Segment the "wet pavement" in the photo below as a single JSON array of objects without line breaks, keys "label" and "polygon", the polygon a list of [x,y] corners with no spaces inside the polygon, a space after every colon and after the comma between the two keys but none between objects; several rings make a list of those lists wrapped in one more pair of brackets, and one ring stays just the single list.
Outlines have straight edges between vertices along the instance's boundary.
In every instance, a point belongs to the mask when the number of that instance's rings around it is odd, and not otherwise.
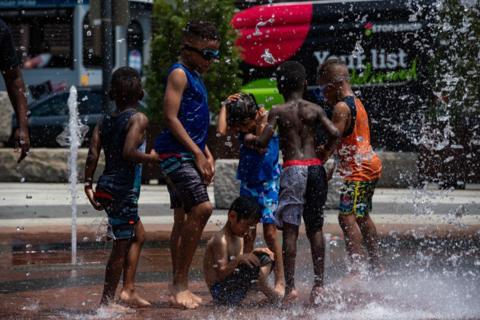
[{"label": "wet pavement", "polygon": [[[287,319],[294,318],[319,319],[480,319],[480,190],[449,191],[379,190],[375,199],[373,216],[381,241],[382,261],[386,270],[386,274],[375,276],[366,273],[359,282],[344,284],[342,280],[348,269],[345,257],[344,244],[335,209],[326,211],[324,233],[329,235],[326,259],[326,281],[330,298],[323,308],[312,308],[307,303],[312,281],[312,271],[310,251],[302,227],[297,258],[296,278],[300,296],[298,303],[288,307],[257,305],[263,298],[256,292],[239,308],[214,307],[202,278],[201,265],[206,240],[225,223],[226,210],[215,210],[207,226],[193,262],[190,288],[204,299],[204,304],[196,311],[171,308],[168,303],[168,282],[171,277],[170,258],[168,243],[172,219],[165,188],[158,186],[146,186],[142,192],[140,212],[147,234],[147,241],[142,252],[137,275],[137,287],[140,293],[152,303],[152,308],[139,309],[127,314],[98,309],[106,262],[111,250],[111,243],[104,241],[105,219],[103,213],[79,209],[78,228],[78,264],[71,265],[69,201],[64,185],[3,184],[0,206],[0,319],[256,319]],[[86,206],[85,199],[79,199],[80,206]],[[259,227],[258,246],[262,245]]]},{"label": "wet pavement", "polygon": [[[297,284],[301,293],[299,303],[284,309],[253,304],[261,300],[261,295],[253,294],[243,307],[233,309],[212,306],[200,269],[206,240],[219,226],[210,223],[195,256],[191,275],[193,291],[203,297],[205,302],[197,311],[173,309],[169,306],[167,285],[171,275],[168,245],[168,225],[147,226],[147,232],[150,236],[142,252],[137,275],[137,286],[140,293],[152,302],[152,308],[133,310],[131,314],[117,313],[98,308],[106,261],[110,252],[111,242],[96,241],[92,230],[79,230],[78,265],[72,266],[70,262],[69,234],[60,232],[38,233],[26,229],[2,234],[0,250],[0,319],[198,319],[285,319],[293,317],[303,317],[307,319],[472,319],[480,317],[480,305],[477,300],[480,295],[480,246],[478,226],[404,226],[398,225],[392,229],[379,225],[379,230],[382,240],[382,260],[387,272],[379,277],[364,276],[363,280],[352,286],[343,287],[335,285],[347,271],[343,241],[337,225],[327,224],[324,229],[331,239],[327,244],[326,281],[335,295],[325,308],[312,308],[306,305],[312,277],[309,247],[303,232],[299,244],[299,253],[297,259]],[[261,233],[258,237],[261,246]]]}]

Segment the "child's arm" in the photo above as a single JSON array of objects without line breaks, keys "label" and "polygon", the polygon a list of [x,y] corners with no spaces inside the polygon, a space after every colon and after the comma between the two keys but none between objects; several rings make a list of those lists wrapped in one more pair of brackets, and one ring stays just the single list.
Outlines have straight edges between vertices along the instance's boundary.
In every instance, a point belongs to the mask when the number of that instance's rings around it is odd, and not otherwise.
[{"label": "child's arm", "polygon": [[278,113],[275,108],[271,108],[273,109],[268,113],[268,123],[262,131],[261,136],[256,136],[251,134],[247,134],[244,139],[246,145],[253,148],[259,149],[263,149],[267,147],[270,140],[274,134],[277,123],[278,117]]},{"label": "child's arm", "polygon": [[102,210],[102,206],[95,199],[93,190],[92,186],[93,182],[93,177],[97,166],[100,153],[101,149],[100,126],[100,121],[95,127],[91,138],[88,155],[86,161],[84,173],[84,179],[85,183],[84,190],[89,201],[93,207],[97,210]]},{"label": "child's arm", "polygon": [[262,107],[258,109],[255,120],[256,124],[256,135],[259,136],[263,133],[263,131],[268,124],[268,113],[265,109],[265,108]]},{"label": "child's arm", "polygon": [[186,76],[183,70],[179,69],[175,69],[168,77],[164,100],[163,111],[165,124],[170,130],[173,136],[188,150],[193,153],[197,167],[205,181],[210,181],[213,176],[211,166],[208,162],[202,150],[196,145],[187,132],[178,118],[179,111],[183,93],[188,84]]},{"label": "child's arm", "polygon": [[217,129],[217,133],[223,136],[227,135],[228,130],[227,119],[227,112],[226,103],[224,102],[222,102],[219,114],[218,113]]},{"label": "child's arm", "polygon": [[147,154],[138,150],[138,146],[144,141],[145,137],[145,133],[148,126],[148,119],[143,113],[139,112],[130,118],[128,125],[128,130],[123,149],[122,156],[125,160],[138,163],[159,162],[158,155],[154,154]]},{"label": "child's arm", "polygon": [[252,266],[260,266],[260,262],[257,256],[252,253],[240,255],[233,259],[229,263],[228,258],[227,241],[223,238],[215,237],[212,243],[212,249],[214,260],[216,263],[216,269],[219,282],[223,280],[227,277],[234,272],[238,265],[243,263]]},{"label": "child's arm", "polygon": [[319,148],[318,154],[322,161],[326,161],[331,155],[334,151],[337,144],[342,134],[333,122],[329,120],[324,110],[320,107],[318,107],[318,117],[320,122],[327,131],[329,133],[327,143]]}]

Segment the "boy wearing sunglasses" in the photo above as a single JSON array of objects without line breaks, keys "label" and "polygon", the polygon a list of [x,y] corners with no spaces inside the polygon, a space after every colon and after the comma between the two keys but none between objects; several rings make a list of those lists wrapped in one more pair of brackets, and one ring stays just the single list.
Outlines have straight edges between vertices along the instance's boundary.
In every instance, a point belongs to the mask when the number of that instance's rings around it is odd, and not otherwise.
[{"label": "boy wearing sunglasses", "polygon": [[[320,87],[320,95],[331,109],[326,111],[331,114],[332,121],[342,136],[341,140],[336,149],[338,166],[337,170],[344,181],[340,191],[340,201],[339,222],[344,234],[346,242],[346,248],[352,264],[352,275],[359,274],[359,263],[363,255],[362,242],[366,245],[371,266],[375,270],[383,270],[379,260],[379,253],[376,228],[369,214],[372,208],[372,200],[376,183],[381,175],[382,167],[381,161],[372,148],[370,142],[370,133],[367,113],[360,99],[355,96],[350,86],[348,69],[343,61],[336,59],[330,59],[320,66],[317,81]],[[330,155],[322,149],[320,157],[326,159]]]},{"label": "boy wearing sunglasses", "polygon": [[212,212],[212,205],[207,194],[207,185],[212,181],[214,174],[214,159],[206,144],[209,122],[209,112],[207,91],[200,74],[207,72],[213,61],[219,58],[219,36],[215,26],[207,22],[189,22],[184,31],[179,61],[171,66],[168,73],[167,84],[164,98],[163,111],[165,128],[156,139],[155,148],[161,159],[160,166],[167,179],[170,196],[171,206],[174,210],[174,223],[170,241],[173,275],[173,281],[170,287],[172,304],[179,307],[192,309],[199,306],[201,298],[191,292],[188,288],[188,274],[194,253],[204,228]]}]

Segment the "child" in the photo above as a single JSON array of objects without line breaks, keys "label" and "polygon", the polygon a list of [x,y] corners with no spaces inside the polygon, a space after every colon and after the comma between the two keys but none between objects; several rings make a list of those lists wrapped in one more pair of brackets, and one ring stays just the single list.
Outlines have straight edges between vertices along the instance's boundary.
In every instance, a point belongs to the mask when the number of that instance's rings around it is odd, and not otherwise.
[{"label": "child", "polygon": [[[346,247],[352,262],[352,274],[358,273],[356,260],[362,256],[362,236],[366,245],[372,267],[382,269],[379,261],[377,235],[375,226],[369,214],[372,207],[372,199],[376,183],[381,174],[382,166],[381,161],[373,151],[370,142],[370,134],[368,122],[368,116],[362,102],[354,95],[349,82],[349,75],[347,67],[341,60],[329,59],[320,67],[318,75],[318,82],[327,103],[332,109],[332,120],[342,137],[336,153],[339,160],[339,172],[343,179],[343,185],[341,189],[340,202],[339,222],[345,237]],[[328,152],[323,151],[323,157],[328,156]]]},{"label": "child", "polygon": [[257,224],[260,218],[260,209],[254,199],[241,196],[234,201],[228,213],[228,220],[225,226],[210,239],[207,245],[204,261],[204,276],[215,304],[234,306],[240,304],[249,290],[256,284],[259,290],[263,292],[270,300],[275,300],[278,296],[273,289],[268,285],[267,278],[273,266],[273,253],[266,248],[259,248],[245,254],[243,238],[248,234],[250,228]]},{"label": "child", "polygon": [[280,185],[279,203],[276,214],[278,223],[283,230],[283,252],[286,286],[284,302],[291,302],[298,297],[294,281],[296,245],[302,214],[304,219],[307,236],[310,242],[315,276],[310,300],[314,301],[317,295],[321,294],[323,286],[324,264],[324,251],[322,230],[323,224],[323,209],[326,199],[328,187],[325,170],[316,155],[315,133],[318,126],[323,126],[329,133],[328,141],[325,146],[326,150],[333,149],[339,136],[338,131],[326,115],[322,108],[302,99],[306,85],[306,72],[304,67],[296,61],[287,61],[279,66],[276,73],[277,85],[286,102],[273,108],[268,115],[268,124],[261,136],[246,135],[245,141],[256,147],[265,148],[278,125],[281,146],[284,159]]},{"label": "child", "polygon": [[[264,237],[268,247],[274,254],[275,262],[275,290],[279,296],[283,296],[285,289],[283,262],[281,247],[277,239],[274,213],[278,204],[279,180],[281,170],[278,161],[279,145],[278,136],[274,136],[270,141],[266,150],[258,151],[242,144],[240,148],[240,157],[237,174],[237,179],[241,180],[240,195],[254,198],[261,209]],[[227,128],[240,133],[239,138],[242,143],[246,133],[253,133],[260,135],[267,123],[267,113],[264,108],[259,108],[252,94],[241,93],[232,96],[222,105],[219,115],[217,131],[223,135],[227,135]],[[256,226],[249,236],[245,238],[245,252],[252,252],[256,234]]]},{"label": "child", "polygon": [[[140,253],[145,237],[145,231],[138,215],[138,199],[140,191],[141,177],[141,166],[135,163],[158,162],[158,157],[153,154],[145,154],[145,132],[149,122],[145,115],[137,111],[138,103],[143,97],[143,93],[140,76],[134,69],[127,67],[121,67],[113,73],[111,83],[110,98],[115,101],[116,111],[104,117],[96,126],[93,132],[85,168],[85,192],[90,202],[95,209],[100,210],[104,209],[108,215],[109,229],[109,237],[114,240],[111,254],[106,268],[104,289],[101,300],[101,305],[110,304],[113,300],[120,277],[123,270],[123,288],[120,294],[120,300],[129,305],[141,307],[151,306],[149,302],[139,296],[135,291],[134,280]],[[93,192],[92,183],[100,152],[103,147],[106,162],[104,172],[97,182],[96,193]]]},{"label": "child", "polygon": [[170,302],[176,306],[192,309],[197,307],[202,299],[188,290],[188,274],[194,253],[203,230],[212,212],[212,205],[209,200],[206,186],[212,181],[214,173],[214,159],[206,144],[209,122],[209,115],[207,91],[201,78],[201,74],[207,72],[213,60],[219,58],[219,36],[215,27],[207,22],[190,22],[184,31],[183,44],[179,61],[170,67],[164,99],[163,112],[166,127],[157,138],[155,144],[155,149],[160,155],[161,161],[160,165],[163,172],[167,176],[168,188],[170,195],[171,206],[174,210],[174,222],[170,242],[173,276],[173,282],[170,287],[171,295]]}]

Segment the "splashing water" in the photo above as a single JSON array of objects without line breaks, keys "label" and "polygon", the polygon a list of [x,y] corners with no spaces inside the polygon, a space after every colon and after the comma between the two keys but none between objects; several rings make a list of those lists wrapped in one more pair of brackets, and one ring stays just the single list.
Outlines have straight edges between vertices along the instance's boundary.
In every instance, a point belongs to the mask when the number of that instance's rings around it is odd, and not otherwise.
[{"label": "splashing water", "polygon": [[261,56],[261,57],[266,63],[274,65],[277,61],[274,57],[270,52],[268,48],[266,48],[264,52]]},{"label": "splashing water", "polygon": [[273,24],[275,20],[275,15],[272,15],[272,17],[266,21],[260,21],[256,24],[255,28],[255,32],[251,35],[255,36],[259,36],[263,34],[260,30],[259,27],[261,27],[265,26],[269,23]]},{"label": "splashing water", "polygon": [[71,195],[72,224],[71,237],[71,263],[76,265],[77,261],[77,192],[77,179],[78,171],[77,167],[78,149],[88,131],[88,126],[81,124],[78,114],[78,101],[77,103],[78,95],[75,86],[70,87],[70,94],[68,99],[69,117],[69,121],[68,125],[60,135],[56,139],[59,144],[64,147],[69,146],[70,152],[68,163],[69,173],[69,188]]},{"label": "splashing water", "polygon": [[351,54],[352,56],[352,57],[356,58],[360,56],[364,53],[364,50],[362,46],[361,45],[361,41],[359,40],[357,41],[356,41],[354,49]]}]

